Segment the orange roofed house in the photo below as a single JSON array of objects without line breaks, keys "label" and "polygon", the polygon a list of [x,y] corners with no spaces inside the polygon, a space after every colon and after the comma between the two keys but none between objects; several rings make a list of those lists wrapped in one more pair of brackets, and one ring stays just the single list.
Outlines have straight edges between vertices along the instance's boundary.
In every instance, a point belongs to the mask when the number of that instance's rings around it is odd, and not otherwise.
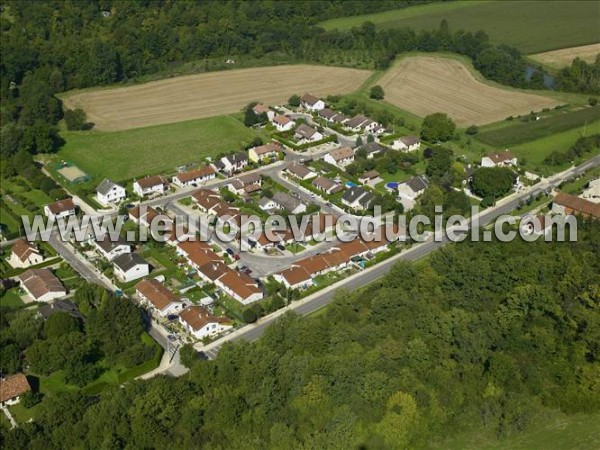
[{"label": "orange roofed house", "polygon": [[18,239],[13,245],[11,249],[11,255],[8,261],[13,268],[24,268],[41,263],[45,260],[35,245],[25,239]]},{"label": "orange roofed house", "polygon": [[68,293],[66,289],[58,278],[48,269],[31,269],[19,275],[21,286],[35,301],[46,302],[65,296]]},{"label": "orange roofed house", "polygon": [[76,211],[76,207],[72,199],[65,199],[44,206],[44,211],[46,216],[53,219],[65,218],[72,215],[75,215]]},{"label": "orange roofed house", "polygon": [[213,316],[205,307],[192,305],[184,309],[179,315],[179,321],[186,330],[196,338],[199,339],[217,334],[229,329],[233,326],[233,322],[228,317],[219,317]]},{"label": "orange roofed house", "polygon": [[20,373],[3,378],[0,378],[0,405],[5,406],[16,405],[20,400],[20,396],[32,390],[25,375]]},{"label": "orange roofed house", "polygon": [[174,314],[181,310],[184,306],[180,298],[168,289],[161,283],[155,279],[148,279],[140,282],[135,286],[138,297],[148,306],[159,314],[159,315],[164,317],[170,314]]},{"label": "orange roofed house", "polygon": [[138,196],[142,197],[154,194],[163,194],[168,188],[168,182],[160,176],[157,175],[148,177],[138,180],[133,183],[133,190]]},{"label": "orange roofed house", "polygon": [[596,204],[587,200],[580,198],[576,196],[560,192],[554,197],[552,209],[553,212],[559,214],[567,214],[580,215],[587,218],[592,217],[600,220],[600,204]]}]

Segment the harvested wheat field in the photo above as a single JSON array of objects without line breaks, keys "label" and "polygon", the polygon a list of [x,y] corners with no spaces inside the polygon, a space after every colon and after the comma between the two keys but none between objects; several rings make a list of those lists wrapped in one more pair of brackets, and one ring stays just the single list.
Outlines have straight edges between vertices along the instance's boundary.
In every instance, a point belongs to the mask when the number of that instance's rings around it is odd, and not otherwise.
[{"label": "harvested wheat field", "polygon": [[302,65],[285,65],[280,66],[234,70],[184,76],[126,87],[67,93],[62,100],[68,108],[81,108],[85,110],[89,121],[94,123],[96,129],[108,131],[121,130],[223,115],[238,112],[251,101],[260,101],[271,105],[284,103],[291,95],[309,92],[320,96],[347,93],[355,90],[371,75],[370,71],[335,67]]},{"label": "harvested wheat field", "polygon": [[480,125],[502,120],[509,116],[515,116],[555,106],[560,103],[551,98],[491,86],[477,80],[465,65],[456,60],[440,57],[415,56],[402,59],[384,74],[378,83],[382,86],[385,92],[385,101],[422,117],[435,112],[445,112],[461,127],[472,125]]},{"label": "harvested wheat field", "polygon": [[588,45],[568,48],[531,55],[529,56],[533,59],[543,64],[547,64],[552,66],[559,67],[570,65],[573,60],[578,57],[589,63],[594,62],[598,54],[600,54],[600,44]]}]

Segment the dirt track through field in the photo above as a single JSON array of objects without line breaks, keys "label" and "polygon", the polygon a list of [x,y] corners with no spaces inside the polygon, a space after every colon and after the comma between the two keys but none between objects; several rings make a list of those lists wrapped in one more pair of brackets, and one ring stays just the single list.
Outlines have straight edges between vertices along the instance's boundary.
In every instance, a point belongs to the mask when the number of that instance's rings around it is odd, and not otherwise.
[{"label": "dirt track through field", "polygon": [[494,87],[476,80],[468,68],[458,61],[441,57],[414,56],[404,58],[385,73],[379,81],[385,92],[385,101],[422,117],[435,112],[446,112],[459,126],[480,125],[502,120],[510,116],[520,115],[559,105],[558,101],[548,97]]},{"label": "dirt track through field", "polygon": [[574,59],[578,57],[589,63],[594,62],[598,54],[600,54],[600,44],[594,44],[590,45],[568,48],[532,55],[530,55],[531,58],[541,63],[559,67],[567,66],[571,64]]},{"label": "dirt track through field", "polygon": [[371,75],[370,71],[335,67],[300,65],[281,66],[235,70],[185,76],[120,88],[75,92],[65,95],[64,102],[67,108],[82,108],[87,112],[88,120],[94,123],[96,129],[108,131],[120,130],[222,115],[238,112],[251,101],[261,101],[268,105],[282,104],[293,94],[301,95],[308,92],[321,96],[353,92]]}]

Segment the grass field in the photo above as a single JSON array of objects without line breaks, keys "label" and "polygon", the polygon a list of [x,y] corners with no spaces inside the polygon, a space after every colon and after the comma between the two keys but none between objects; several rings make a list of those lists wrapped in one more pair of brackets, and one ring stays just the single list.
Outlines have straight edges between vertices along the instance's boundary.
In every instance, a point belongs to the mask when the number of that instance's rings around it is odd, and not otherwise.
[{"label": "grass field", "polygon": [[545,65],[547,65],[555,68],[559,68],[570,65],[575,58],[580,58],[589,63],[593,63],[600,52],[600,44],[593,44],[589,45],[568,48],[531,55],[530,58]]},{"label": "grass field", "polygon": [[[600,119],[600,106],[597,106],[571,111],[560,112],[549,117],[535,121],[525,122],[518,121],[509,126],[479,133],[476,137],[477,140],[493,147],[507,147],[538,139],[552,134],[559,133],[588,124],[592,124]],[[600,132],[598,128],[590,125],[589,132],[594,133]]]},{"label": "grass field", "polygon": [[[576,140],[584,135],[589,135],[600,130],[600,120],[596,122],[567,131],[512,147],[511,151],[521,159],[525,158],[526,162],[526,167],[537,173],[553,173],[559,171],[560,167],[545,168],[542,161],[550,154],[555,151],[564,152],[574,144]],[[590,157],[589,153],[586,158]],[[598,153],[598,148],[595,153]]]},{"label": "grass field", "polygon": [[62,159],[71,160],[96,180],[106,177],[116,181],[174,170],[177,166],[200,161],[209,156],[215,156],[223,152],[239,150],[242,144],[250,141],[259,133],[244,126],[242,122],[229,115],[211,118],[116,132],[63,132],[66,143],[57,155]]},{"label": "grass field", "polygon": [[437,56],[406,56],[392,66],[378,81],[385,91],[385,101],[422,117],[435,112],[446,112],[460,126],[479,125],[498,121],[510,116],[519,115],[556,106],[559,102],[551,98],[492,86],[477,80],[469,68],[456,59]]},{"label": "grass field", "polygon": [[542,6],[536,0],[505,0],[503,1],[461,1],[417,6],[373,14],[333,19],[319,24],[326,29],[347,29],[358,26],[368,20],[383,28],[394,28],[409,27],[417,30],[438,28],[442,20],[446,19],[453,30],[463,29],[472,32],[483,30],[489,35],[492,42],[508,44],[517,48],[527,54],[536,53],[600,42],[600,36],[598,32],[598,16],[600,12],[600,3],[592,1],[548,1]]},{"label": "grass field", "polygon": [[585,414],[565,415],[561,413],[551,413],[537,424],[532,425],[530,429],[499,440],[492,439],[479,432],[464,434],[449,439],[441,445],[434,445],[428,448],[436,449],[453,450],[543,450],[551,449],[560,450],[600,449],[600,414]]},{"label": "grass field", "polygon": [[355,90],[370,76],[371,72],[363,70],[322,66],[298,65],[276,66],[216,72],[185,76],[131,86],[111,89],[89,90],[64,94],[63,101],[68,108],[82,107],[87,113],[88,119],[98,130],[113,131],[222,115],[239,112],[250,101],[261,101],[271,105],[285,103],[292,94],[312,93],[316,95],[341,94]]}]

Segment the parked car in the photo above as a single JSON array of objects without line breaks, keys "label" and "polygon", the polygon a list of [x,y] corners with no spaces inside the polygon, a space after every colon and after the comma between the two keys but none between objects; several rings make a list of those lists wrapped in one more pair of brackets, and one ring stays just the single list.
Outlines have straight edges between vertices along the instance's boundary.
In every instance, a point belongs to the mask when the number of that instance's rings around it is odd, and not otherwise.
[{"label": "parked car", "polygon": [[281,244],[277,244],[276,246],[279,250],[284,251],[285,251],[285,246]]},{"label": "parked car", "polygon": [[234,260],[239,261],[240,259],[240,258],[239,254],[235,254],[234,256]]},{"label": "parked car", "polygon": [[227,248],[226,251],[226,253],[230,255],[231,256],[235,255],[234,254],[234,252],[231,248]]}]

